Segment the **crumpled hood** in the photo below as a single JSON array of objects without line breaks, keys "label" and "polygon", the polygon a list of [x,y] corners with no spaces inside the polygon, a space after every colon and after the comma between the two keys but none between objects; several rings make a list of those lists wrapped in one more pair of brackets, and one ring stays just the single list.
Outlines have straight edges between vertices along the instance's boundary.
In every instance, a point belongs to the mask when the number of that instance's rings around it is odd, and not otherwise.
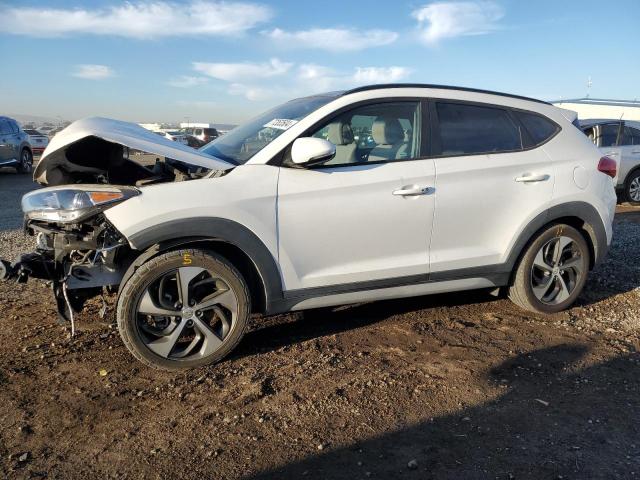
[{"label": "crumpled hood", "polygon": [[[66,150],[72,145],[77,144],[85,139],[96,138],[126,147],[180,161],[188,164],[213,170],[224,170],[236,166],[206,154],[188,146],[172,141],[148,130],[134,123],[99,117],[91,117],[74,122],[56,135],[52,139],[46,148],[34,172],[34,179],[39,183],[47,183],[42,181],[48,169],[55,168],[67,163]],[[92,169],[90,157],[83,162],[82,169]]]}]

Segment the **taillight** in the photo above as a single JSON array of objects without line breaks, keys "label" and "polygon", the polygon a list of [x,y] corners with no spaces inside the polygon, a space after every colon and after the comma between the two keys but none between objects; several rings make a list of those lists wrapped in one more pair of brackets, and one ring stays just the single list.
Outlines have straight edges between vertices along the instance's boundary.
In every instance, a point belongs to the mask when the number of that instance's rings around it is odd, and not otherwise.
[{"label": "taillight", "polygon": [[598,167],[598,171],[599,171],[613,178],[617,175],[617,166],[616,161],[606,156],[604,156],[599,160]]}]

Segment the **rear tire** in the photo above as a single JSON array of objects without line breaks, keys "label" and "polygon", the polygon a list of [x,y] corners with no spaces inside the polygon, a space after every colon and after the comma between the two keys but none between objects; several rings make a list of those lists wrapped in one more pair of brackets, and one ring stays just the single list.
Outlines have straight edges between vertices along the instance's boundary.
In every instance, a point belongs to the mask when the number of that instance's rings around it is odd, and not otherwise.
[{"label": "rear tire", "polygon": [[627,179],[625,185],[625,200],[631,204],[635,206],[640,205],[640,170],[635,170],[637,171],[631,173]]},{"label": "rear tire", "polygon": [[32,172],[33,158],[31,151],[25,148],[21,152],[19,163],[16,167],[17,172],[21,174],[26,174]]},{"label": "rear tire", "polygon": [[230,353],[242,339],[247,325],[250,312],[250,296],[245,280],[235,267],[226,259],[213,252],[193,249],[172,251],[151,259],[136,270],[123,287],[117,302],[117,323],[123,341],[128,350],[140,361],[150,367],[167,370],[178,370],[198,367],[218,362]]},{"label": "rear tire", "polygon": [[531,243],[520,260],[515,273],[514,279],[508,294],[513,303],[526,310],[541,313],[555,313],[569,308],[575,301],[583,289],[586,280],[590,262],[590,251],[584,236],[574,228],[565,224],[556,224],[542,231]]}]

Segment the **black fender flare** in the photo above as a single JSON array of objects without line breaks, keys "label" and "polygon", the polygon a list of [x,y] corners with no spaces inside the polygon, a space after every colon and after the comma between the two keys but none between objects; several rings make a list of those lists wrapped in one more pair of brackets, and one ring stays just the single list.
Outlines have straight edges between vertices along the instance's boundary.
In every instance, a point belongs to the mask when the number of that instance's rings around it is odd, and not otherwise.
[{"label": "black fender flare", "polygon": [[262,241],[248,228],[234,221],[222,218],[204,217],[195,217],[171,221],[155,225],[130,236],[127,240],[139,251],[144,251],[129,266],[123,277],[120,288],[124,285],[138,267],[151,258],[171,249],[199,241],[213,240],[228,243],[240,249],[249,257],[260,276],[265,289],[264,293],[267,312],[271,310],[274,304],[283,298],[282,280],[276,260]]},{"label": "black fender flare", "polygon": [[563,218],[572,217],[580,219],[583,223],[583,228],[589,236],[593,247],[593,266],[599,264],[606,255],[608,248],[606,230],[602,219],[595,207],[585,202],[569,202],[563,204],[557,205],[550,208],[541,213],[532,220],[520,234],[511,250],[506,263],[509,271],[513,271],[517,263],[525,249],[538,232],[549,224]]}]

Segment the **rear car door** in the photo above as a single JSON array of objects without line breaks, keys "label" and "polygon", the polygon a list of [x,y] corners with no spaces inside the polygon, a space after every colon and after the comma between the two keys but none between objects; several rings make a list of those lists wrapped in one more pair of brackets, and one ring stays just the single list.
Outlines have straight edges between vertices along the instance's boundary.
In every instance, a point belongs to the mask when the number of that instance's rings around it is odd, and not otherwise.
[{"label": "rear car door", "polygon": [[[475,274],[487,276],[493,273],[501,273],[511,243],[528,221],[534,217],[550,202],[553,192],[553,172],[550,158],[539,148],[530,148],[535,143],[510,108],[492,105],[443,100],[435,100],[432,109],[432,137],[437,175],[437,203],[430,250],[431,278],[435,280]],[[540,136],[553,136],[558,127],[547,119],[547,131],[539,132]],[[541,123],[536,114],[530,114],[537,117],[529,120],[535,123]]]},{"label": "rear car door", "polygon": [[0,162],[6,162],[14,158],[12,154],[11,137],[11,133],[9,124],[6,119],[0,118]]},{"label": "rear car door", "polygon": [[8,119],[9,126],[11,130],[11,138],[12,154],[14,158],[19,159],[23,140],[23,135],[21,131],[19,126],[16,121],[12,119]]},{"label": "rear car door", "polygon": [[618,175],[621,183],[625,182],[629,174],[640,165],[640,128],[636,128],[628,125],[625,125],[619,148],[620,154],[619,171]]},{"label": "rear car door", "polygon": [[433,160],[424,158],[426,141],[422,131],[425,117],[423,101],[418,100],[376,101],[347,109],[332,116],[311,129],[304,135],[325,138],[336,145],[336,157],[323,165],[311,168],[290,168],[285,160],[280,171],[278,189],[278,212],[279,258],[286,291],[325,287],[327,294],[343,292],[347,289],[362,290],[424,281],[428,280],[428,250],[435,203],[434,191],[435,173]]},{"label": "rear car door", "polygon": [[618,166],[617,170],[617,174],[614,179],[615,185],[621,185],[624,181],[624,176],[621,175],[622,153],[621,143],[624,126],[623,122],[609,122],[607,123],[602,123],[597,125],[595,131],[595,143],[600,149],[604,155],[616,161]]}]

